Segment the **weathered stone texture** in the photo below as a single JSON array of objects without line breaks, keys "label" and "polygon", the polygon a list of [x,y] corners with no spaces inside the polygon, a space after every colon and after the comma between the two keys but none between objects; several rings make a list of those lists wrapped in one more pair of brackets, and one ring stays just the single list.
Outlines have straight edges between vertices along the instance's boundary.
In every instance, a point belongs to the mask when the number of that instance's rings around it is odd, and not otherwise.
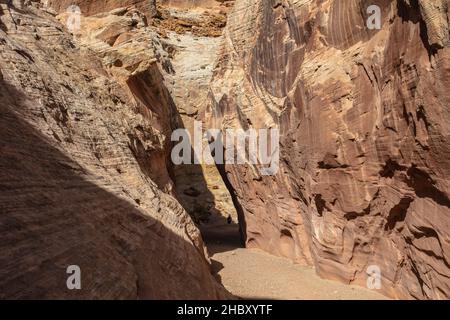
[{"label": "weathered stone texture", "polygon": [[[326,1],[294,0],[238,0],[229,16],[219,60],[211,85],[212,102],[207,119],[212,127],[257,128],[279,127],[281,134],[281,162],[278,174],[271,177],[261,177],[253,166],[226,166],[227,173],[243,208],[248,246],[256,246],[272,253],[289,257],[300,263],[314,265],[321,276],[366,285],[368,265],[378,265],[382,272],[382,292],[393,297],[420,298],[450,298],[450,133],[449,90],[450,84],[449,1],[330,0]],[[374,4],[381,8],[382,30],[370,30],[366,27],[367,7]]]},{"label": "weathered stone texture", "polygon": [[[211,275],[200,233],[187,213],[173,196],[168,157],[170,150],[170,134],[177,120],[177,112],[172,105],[151,45],[152,35],[139,20],[134,9],[81,21],[84,28],[72,38],[64,29],[63,25],[48,14],[31,6],[19,10],[2,5],[0,13],[0,292],[0,298],[36,298],[209,299],[229,296]],[[77,264],[81,269],[81,290],[68,290],[66,286],[66,267]]]}]

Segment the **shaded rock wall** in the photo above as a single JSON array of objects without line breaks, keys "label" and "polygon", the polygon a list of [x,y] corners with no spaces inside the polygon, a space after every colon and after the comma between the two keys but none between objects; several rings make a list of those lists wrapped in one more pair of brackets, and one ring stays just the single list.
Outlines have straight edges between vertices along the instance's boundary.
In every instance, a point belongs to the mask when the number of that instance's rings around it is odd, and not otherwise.
[{"label": "shaded rock wall", "polygon": [[[449,55],[449,1],[362,0],[328,1],[293,0],[238,0],[229,16],[218,64],[211,83],[211,104],[207,119],[212,128],[258,128],[279,127],[281,134],[281,154],[280,169],[275,176],[261,177],[254,166],[226,165],[228,177],[243,209],[245,217],[247,245],[258,247],[275,254],[288,257],[299,263],[313,265],[321,276],[366,286],[368,265],[378,265],[382,273],[382,292],[393,297],[420,298],[450,298],[450,168]],[[382,26],[381,30],[368,30],[366,8],[373,3],[381,8]]]},{"label": "shaded rock wall", "polygon": [[[199,299],[230,297],[211,275],[199,232],[186,212],[171,194],[169,168],[166,161],[168,136],[177,115],[171,104],[156,61],[149,46],[151,34],[143,30],[129,30],[129,39],[121,46],[114,47],[107,42],[111,38],[93,27],[98,21],[84,21],[91,29],[93,37],[86,40],[81,32],[74,38],[64,32],[62,24],[44,12],[32,6],[19,10],[0,7],[0,154],[0,298],[42,298]],[[81,290],[68,290],[66,269],[70,264],[81,267]],[[113,15],[107,22],[111,26],[120,19]],[[125,26],[129,18],[125,15],[120,18]]]}]

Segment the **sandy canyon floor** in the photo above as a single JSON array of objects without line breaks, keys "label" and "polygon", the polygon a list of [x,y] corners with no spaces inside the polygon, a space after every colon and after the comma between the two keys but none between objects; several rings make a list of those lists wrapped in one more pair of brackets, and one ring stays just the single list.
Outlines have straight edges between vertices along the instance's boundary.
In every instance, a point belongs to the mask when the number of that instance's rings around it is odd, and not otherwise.
[{"label": "sandy canyon floor", "polygon": [[313,268],[301,266],[288,259],[271,255],[259,249],[243,248],[240,242],[238,227],[234,224],[224,224],[220,218],[212,221],[206,225],[201,226],[203,236],[210,254],[214,276],[234,295],[243,299],[284,299],[291,300],[295,299],[318,300],[381,300],[387,298],[379,293],[359,286],[347,285],[341,283],[320,278]]}]

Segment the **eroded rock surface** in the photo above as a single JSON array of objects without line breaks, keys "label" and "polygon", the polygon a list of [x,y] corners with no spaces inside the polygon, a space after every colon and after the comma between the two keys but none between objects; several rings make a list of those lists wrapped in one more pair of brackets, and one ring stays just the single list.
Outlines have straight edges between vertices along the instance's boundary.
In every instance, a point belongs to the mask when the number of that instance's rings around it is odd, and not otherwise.
[{"label": "eroded rock surface", "polygon": [[[206,109],[209,103],[209,86],[213,73],[213,68],[218,57],[219,47],[222,40],[222,30],[225,25],[227,7],[223,3],[215,1],[209,2],[199,1],[189,2],[189,6],[176,1],[158,1],[158,10],[165,13],[160,18],[156,18],[153,24],[160,36],[155,42],[165,82],[176,109],[180,115],[179,128],[184,128],[189,132],[193,143],[195,122],[201,123]],[[219,172],[214,164],[209,165],[202,163],[200,164],[187,164],[174,166],[173,173],[177,198],[183,206],[200,225],[214,225],[226,223],[226,219],[229,215],[236,224],[238,219],[231,196]],[[213,17],[219,17],[223,24],[210,24]]]},{"label": "eroded rock surface", "polygon": [[[450,298],[450,134],[450,94],[449,1],[328,0],[324,1],[296,0],[237,0],[229,16],[219,59],[211,85],[212,102],[207,119],[212,128],[279,128],[281,135],[281,154],[280,169],[275,176],[263,177],[251,166],[227,165],[226,171],[244,212],[247,245],[290,258],[301,264],[314,265],[320,276],[366,286],[367,267],[374,265],[380,268],[382,276],[382,292],[392,297],[413,298]],[[380,30],[369,30],[366,26],[368,5],[378,5],[381,9],[382,25]]]},{"label": "eroded rock surface", "polygon": [[[188,214],[174,197],[168,157],[170,150],[170,133],[176,126],[179,117],[164,83],[152,42],[152,31],[147,29],[143,13],[133,7],[82,19],[83,28],[72,37],[65,30],[63,13],[57,21],[35,2],[20,9],[0,4],[0,209],[0,298],[37,298],[206,299],[231,297],[211,275],[200,234]],[[66,269],[70,264],[81,267],[81,290],[68,290]]]},{"label": "eroded rock surface", "polygon": [[90,16],[107,12],[120,8],[135,8],[144,14],[149,18],[152,18],[156,13],[156,0],[42,0],[41,2],[58,13],[67,12],[70,6],[74,5],[79,7],[83,16]]},{"label": "eroded rock surface", "polygon": [[[208,298],[230,297],[211,276],[200,233],[188,213],[198,222],[214,213],[219,225],[228,214],[236,221],[238,214],[248,247],[257,247],[305,265],[313,265],[320,276],[366,286],[368,266],[380,267],[383,294],[403,298],[450,298],[450,294],[449,103],[449,0],[398,0],[279,0],[193,1],[163,0],[29,1],[13,0],[10,8],[0,0],[0,134],[0,208],[0,298]],[[195,119],[212,128],[280,128],[281,167],[275,176],[262,176],[257,165],[206,166],[172,167],[170,160],[170,134],[176,127],[191,130]],[[82,290],[67,291],[67,265],[80,265],[82,272]],[[366,29],[367,7],[374,4],[381,8],[382,26],[380,30]],[[68,5],[79,5],[81,29],[67,33]]]}]

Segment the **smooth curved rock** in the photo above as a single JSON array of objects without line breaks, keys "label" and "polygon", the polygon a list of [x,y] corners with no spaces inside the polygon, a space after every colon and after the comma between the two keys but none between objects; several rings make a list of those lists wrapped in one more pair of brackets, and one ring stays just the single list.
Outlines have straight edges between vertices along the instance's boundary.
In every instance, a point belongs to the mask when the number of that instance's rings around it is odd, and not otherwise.
[{"label": "smooth curved rock", "polygon": [[[226,171],[242,207],[245,218],[247,245],[258,247],[275,254],[289,257],[299,263],[313,265],[321,276],[366,286],[368,266],[377,265],[382,274],[382,292],[392,297],[440,299],[450,298],[450,170],[449,127],[450,48],[448,41],[449,1],[330,0],[321,2],[306,0],[238,0],[229,16],[219,60],[211,85],[211,105],[206,119],[212,128],[261,128],[278,127],[281,132],[281,160],[278,175],[260,178],[257,167],[227,165]],[[381,9],[381,30],[369,30],[366,26],[368,6],[375,4]]]}]

